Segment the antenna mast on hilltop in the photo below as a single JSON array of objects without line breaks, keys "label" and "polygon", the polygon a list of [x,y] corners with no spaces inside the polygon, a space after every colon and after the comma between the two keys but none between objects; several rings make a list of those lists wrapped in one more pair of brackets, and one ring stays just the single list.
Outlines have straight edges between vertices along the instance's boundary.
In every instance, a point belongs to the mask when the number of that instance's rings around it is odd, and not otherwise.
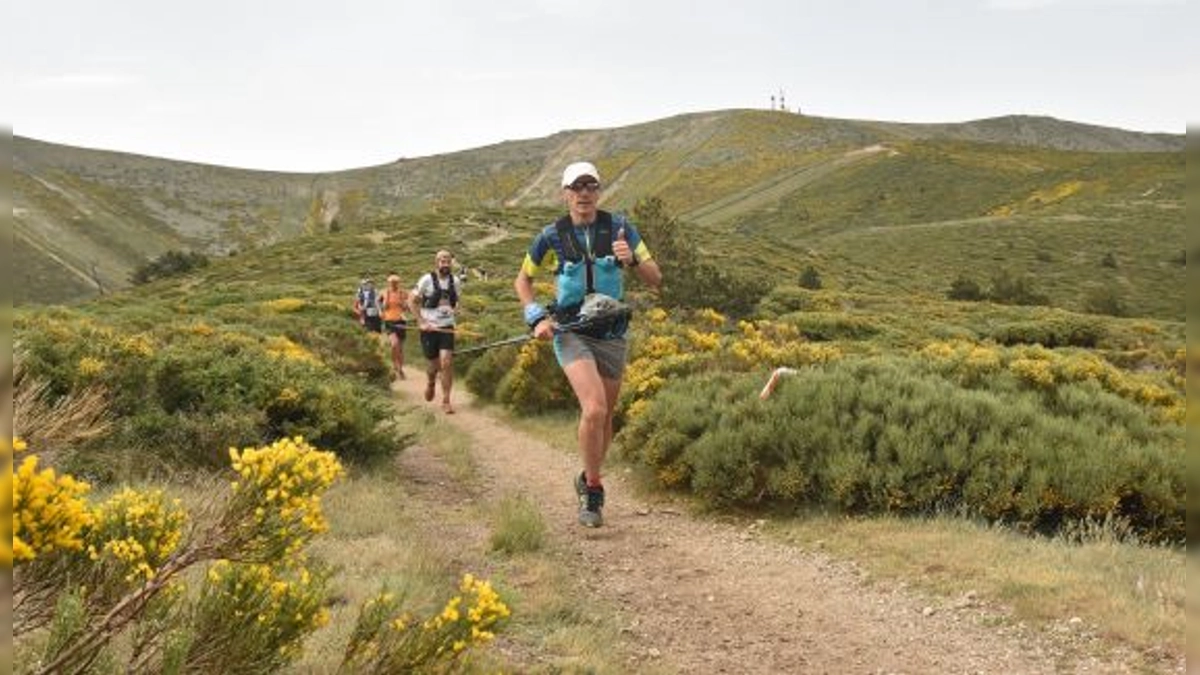
[{"label": "antenna mast on hilltop", "polygon": [[[770,110],[789,111],[786,105],[785,92],[781,87],[778,92],[778,97],[773,93],[770,97]],[[795,113],[800,114],[799,106]]]}]

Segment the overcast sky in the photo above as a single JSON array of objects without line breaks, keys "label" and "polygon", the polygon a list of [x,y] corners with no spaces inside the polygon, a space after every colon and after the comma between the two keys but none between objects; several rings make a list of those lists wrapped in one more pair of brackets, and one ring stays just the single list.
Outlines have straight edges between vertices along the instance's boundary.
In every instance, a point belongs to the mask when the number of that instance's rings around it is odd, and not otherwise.
[{"label": "overcast sky", "polygon": [[566,129],[609,128],[705,110],[766,107],[781,91],[790,110],[830,117],[915,122],[953,122],[1010,114],[1032,114],[1136,130],[1181,133],[1200,108],[1200,51],[1191,46],[1200,11],[1179,0],[415,0],[42,0],[8,4],[1,103],[14,134],[62,143],[239,167],[288,171],[331,171],[550,135]]}]

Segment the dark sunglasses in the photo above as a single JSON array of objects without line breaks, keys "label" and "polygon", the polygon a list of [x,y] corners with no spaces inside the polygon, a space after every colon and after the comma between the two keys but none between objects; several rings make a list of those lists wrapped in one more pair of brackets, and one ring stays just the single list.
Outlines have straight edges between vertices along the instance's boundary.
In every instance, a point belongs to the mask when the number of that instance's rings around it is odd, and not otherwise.
[{"label": "dark sunglasses", "polygon": [[582,181],[571,184],[568,188],[570,190],[577,193],[588,191],[589,192],[598,192],[601,188],[600,183],[595,181]]}]

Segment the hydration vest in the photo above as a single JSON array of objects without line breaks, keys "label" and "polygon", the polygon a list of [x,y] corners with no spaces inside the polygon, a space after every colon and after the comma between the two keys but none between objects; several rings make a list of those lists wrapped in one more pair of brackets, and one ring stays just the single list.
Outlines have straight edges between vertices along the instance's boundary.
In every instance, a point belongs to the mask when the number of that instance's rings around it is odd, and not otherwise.
[{"label": "hydration vest", "polygon": [[[554,224],[560,243],[562,259],[558,277],[559,298],[551,309],[558,323],[570,323],[578,320],[580,307],[587,296],[598,292],[616,299],[621,299],[623,295],[623,285],[620,263],[613,254],[614,223],[612,213],[600,210],[592,227],[591,252],[583,250],[576,238],[576,228],[568,215],[558,219]],[[597,338],[621,337],[627,328],[627,318],[619,318],[610,321],[598,322],[586,329],[576,331]]]},{"label": "hydration vest", "polygon": [[379,310],[377,290],[373,288],[364,287],[359,288],[358,295],[359,306],[364,315],[373,317],[379,315]]},{"label": "hydration vest", "polygon": [[596,293],[595,282],[595,260],[613,255],[612,246],[613,233],[612,228],[613,222],[610,212],[599,210],[594,227],[593,253],[589,258],[587,252],[580,250],[575,234],[575,228],[569,216],[563,216],[554,223],[562,246],[565,260],[577,264],[582,261],[586,266],[586,294]]},{"label": "hydration vest", "polygon": [[453,272],[449,276],[449,283],[448,288],[443,289],[439,281],[438,272],[435,270],[430,273],[433,289],[433,294],[422,298],[422,306],[429,309],[434,309],[438,307],[444,293],[447,297],[452,308],[457,306],[458,298],[455,282],[455,278]]}]

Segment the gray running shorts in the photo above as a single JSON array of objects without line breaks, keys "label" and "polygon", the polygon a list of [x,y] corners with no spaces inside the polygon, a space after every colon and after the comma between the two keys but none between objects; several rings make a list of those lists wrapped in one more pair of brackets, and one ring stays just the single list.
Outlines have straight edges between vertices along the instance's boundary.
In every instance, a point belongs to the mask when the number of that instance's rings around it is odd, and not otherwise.
[{"label": "gray running shorts", "polygon": [[604,339],[595,338],[570,332],[554,336],[554,349],[559,365],[564,367],[580,359],[594,360],[601,378],[613,380],[621,380],[625,369],[627,352],[627,341],[625,337]]}]

